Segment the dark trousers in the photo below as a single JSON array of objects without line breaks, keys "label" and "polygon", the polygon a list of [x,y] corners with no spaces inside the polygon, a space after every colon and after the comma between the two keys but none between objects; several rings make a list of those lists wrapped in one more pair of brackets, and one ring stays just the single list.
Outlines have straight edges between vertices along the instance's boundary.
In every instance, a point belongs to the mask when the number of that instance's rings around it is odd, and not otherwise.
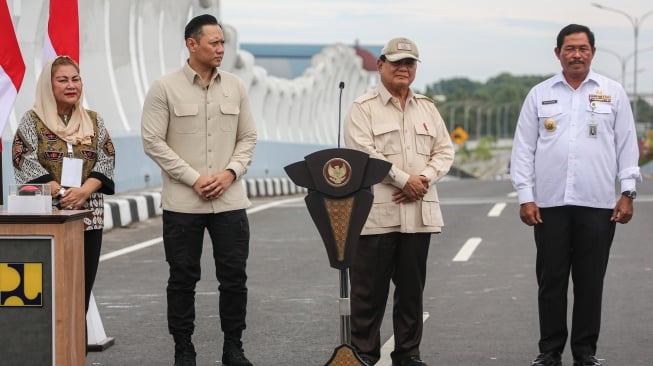
[{"label": "dark trousers", "polygon": [[235,334],[239,337],[245,327],[247,297],[246,276],[246,263],[249,252],[249,224],[245,209],[212,214],[191,214],[168,211],[163,211],[163,236],[166,259],[169,264],[169,278],[167,287],[168,317],[169,332],[174,336],[190,337],[194,330],[195,310],[195,287],[201,276],[201,268],[200,264],[205,228],[211,239],[217,279],[219,283],[219,312],[222,330],[226,335]]},{"label": "dark trousers", "polygon": [[570,344],[574,358],[595,354],[600,329],[603,286],[611,246],[615,231],[615,223],[610,221],[612,210],[573,206],[563,206],[551,208],[539,208],[543,222],[535,226],[534,233],[537,250],[536,271],[538,286],[538,304],[541,337],[539,343],[540,352],[563,351],[568,336],[567,319],[567,298],[570,272],[573,282],[573,308],[571,340]]},{"label": "dark trousers", "polygon": [[[84,231],[84,258],[85,298],[85,314],[88,313],[91,293],[95,280],[99,263],[99,259],[101,251],[103,229],[95,229],[93,230],[88,230]],[[87,327],[85,327],[85,349],[88,343],[88,338]]]},{"label": "dark trousers", "polygon": [[85,277],[85,311],[88,312],[90,297],[95,280],[99,263],[99,260],[101,248],[103,230],[98,229],[96,230],[90,230],[84,231],[84,261],[85,269],[84,273]]},{"label": "dark trousers", "polygon": [[393,360],[397,361],[409,355],[419,355],[423,328],[423,291],[425,284],[427,258],[431,233],[408,234],[404,233],[390,233],[378,235],[367,235],[361,236],[350,266],[351,290],[351,327],[352,343],[360,355],[376,360],[380,359],[380,329],[389,292],[390,280],[395,284],[393,303],[393,325],[395,341],[395,348],[391,355]]}]

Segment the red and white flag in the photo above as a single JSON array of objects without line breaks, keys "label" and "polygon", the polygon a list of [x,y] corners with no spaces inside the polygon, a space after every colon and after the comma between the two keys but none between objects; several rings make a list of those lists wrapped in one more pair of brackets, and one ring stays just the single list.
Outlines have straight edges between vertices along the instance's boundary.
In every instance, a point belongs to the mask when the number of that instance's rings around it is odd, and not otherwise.
[{"label": "red and white flag", "polygon": [[77,0],[50,0],[48,27],[45,39],[43,53],[43,64],[56,57],[62,55],[67,55],[79,63],[79,27],[78,4]]},{"label": "red and white flag", "polygon": [[[21,53],[11,17],[6,1],[0,0],[0,41],[0,137],[4,129],[7,120],[12,109],[23,80],[26,68]],[[1,138],[0,140],[0,151],[2,151]]]}]

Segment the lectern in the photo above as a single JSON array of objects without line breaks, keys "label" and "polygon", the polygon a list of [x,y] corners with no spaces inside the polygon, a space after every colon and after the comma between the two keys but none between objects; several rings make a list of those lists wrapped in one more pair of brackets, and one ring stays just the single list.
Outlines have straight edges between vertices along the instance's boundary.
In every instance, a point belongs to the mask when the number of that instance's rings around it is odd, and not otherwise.
[{"label": "lectern", "polygon": [[350,314],[348,270],[355,247],[373,203],[372,185],[381,182],[391,168],[391,163],[371,157],[365,153],[354,149],[339,148],[321,150],[306,156],[304,160],[289,165],[284,168],[292,181],[297,185],[308,188],[309,192],[305,199],[308,210],[321,236],[329,257],[330,265],[340,271],[340,285],[341,345],[335,349],[331,358],[325,366],[367,366],[360,358],[351,344]]},{"label": "lectern", "polygon": [[66,366],[85,365],[84,258],[84,227],[83,220],[88,211],[56,211],[46,214],[24,214],[16,215],[0,211],[0,363],[4,365],[41,366],[45,365]]}]

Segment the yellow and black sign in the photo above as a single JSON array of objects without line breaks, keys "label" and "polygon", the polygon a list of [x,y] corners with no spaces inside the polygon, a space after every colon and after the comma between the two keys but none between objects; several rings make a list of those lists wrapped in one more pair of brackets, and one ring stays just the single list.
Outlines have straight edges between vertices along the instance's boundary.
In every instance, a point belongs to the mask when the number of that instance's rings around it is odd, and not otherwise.
[{"label": "yellow and black sign", "polygon": [[43,307],[43,263],[0,263],[0,307]]},{"label": "yellow and black sign", "polygon": [[469,137],[467,133],[462,127],[458,126],[451,132],[451,136],[452,140],[455,144],[460,145],[464,143],[468,138]]}]

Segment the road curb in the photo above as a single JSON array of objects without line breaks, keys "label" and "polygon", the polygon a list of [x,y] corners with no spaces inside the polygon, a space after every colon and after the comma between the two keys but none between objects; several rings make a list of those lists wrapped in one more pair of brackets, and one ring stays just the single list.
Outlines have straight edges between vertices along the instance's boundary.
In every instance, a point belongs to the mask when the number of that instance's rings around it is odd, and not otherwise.
[{"label": "road curb", "polygon": [[[162,214],[161,201],[161,187],[135,192],[130,192],[113,196],[105,196],[104,205],[104,231],[108,231],[116,227],[125,227],[135,222],[143,221]],[[245,179],[241,181],[249,198],[293,195],[298,193],[307,192],[306,188],[296,186],[288,177],[268,177],[266,178],[255,178]]]}]

